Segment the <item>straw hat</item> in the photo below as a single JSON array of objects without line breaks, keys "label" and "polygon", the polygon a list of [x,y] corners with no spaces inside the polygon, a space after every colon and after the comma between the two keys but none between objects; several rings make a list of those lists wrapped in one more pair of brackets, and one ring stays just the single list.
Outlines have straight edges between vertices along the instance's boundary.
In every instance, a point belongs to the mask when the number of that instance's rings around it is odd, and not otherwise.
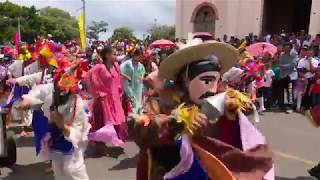
[{"label": "straw hat", "polygon": [[166,58],[160,65],[159,69],[159,73],[160,77],[170,80],[176,80],[179,74],[183,69],[185,67],[189,64],[206,58],[212,54],[218,57],[221,68],[221,72],[222,74],[230,69],[234,65],[239,62],[239,54],[237,49],[230,45],[225,43],[213,41],[209,41],[202,43],[197,39],[192,42],[185,45],[177,51]]}]

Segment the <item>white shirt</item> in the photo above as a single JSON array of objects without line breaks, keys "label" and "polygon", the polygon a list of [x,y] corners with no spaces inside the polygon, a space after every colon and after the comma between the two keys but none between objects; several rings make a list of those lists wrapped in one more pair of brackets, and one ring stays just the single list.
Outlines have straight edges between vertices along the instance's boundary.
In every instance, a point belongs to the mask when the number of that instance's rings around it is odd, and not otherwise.
[{"label": "white shirt", "polygon": [[25,75],[18,78],[16,78],[16,82],[21,86],[26,86],[31,88],[32,87],[37,84],[42,84],[51,83],[53,82],[53,78],[51,74],[49,74],[47,69],[45,69],[44,75],[42,71],[31,74]]},{"label": "white shirt", "polygon": [[[308,70],[309,72],[310,70],[310,66],[309,61],[305,58],[304,58],[300,60],[298,64],[298,69],[304,68]],[[319,61],[315,60],[317,59],[312,58],[311,62],[313,66],[314,67],[318,67]],[[313,77],[314,75],[314,73],[308,72],[304,75],[306,76],[304,77],[308,79]]]},{"label": "white shirt", "polygon": [[271,87],[272,86],[272,82],[273,78],[275,75],[275,73],[270,69],[266,71],[265,74],[265,82],[264,86],[267,87]]},{"label": "white shirt", "polygon": [[[16,60],[10,65],[9,65],[8,69],[9,73],[10,73],[16,78],[17,78],[22,76],[22,72],[23,60]],[[40,71],[38,61],[36,61],[32,63],[25,67],[24,68],[24,75],[29,75]]]},{"label": "white shirt", "polygon": [[265,41],[269,43],[271,39],[271,35],[269,34],[268,34],[265,39],[267,40]]},{"label": "white shirt", "polygon": [[39,64],[39,63],[40,62],[36,61],[30,64],[24,68],[24,75],[29,75],[40,71]]},{"label": "white shirt", "polygon": [[303,42],[302,47],[305,46],[311,46],[312,41],[310,40],[306,40],[304,41]]},{"label": "white shirt", "polygon": [[10,74],[11,74],[15,77],[18,78],[16,77],[21,77],[22,75],[22,67],[23,61],[21,60],[15,60],[12,64],[8,66],[8,70]]},{"label": "white shirt", "polygon": [[[75,113],[74,120],[70,128],[70,133],[69,137],[64,137],[70,142],[71,142],[75,149],[74,153],[70,155],[62,155],[61,153],[57,153],[53,151],[42,151],[41,155],[45,160],[50,159],[48,160],[63,161],[65,166],[72,169],[78,169],[84,162],[83,156],[88,140],[88,136],[91,126],[88,120],[89,114],[86,112],[87,106],[80,96],[78,96],[77,100]],[[22,96],[30,100],[32,106],[39,103],[39,101],[43,103],[41,107],[43,111],[45,116],[50,120],[50,107],[52,103],[53,83],[43,84],[38,85],[31,90],[27,95]],[[73,113],[73,109],[71,108],[68,114],[64,114],[64,117],[69,119],[69,118]],[[75,101],[71,98],[67,101],[73,101],[66,104],[71,104]],[[61,110],[66,107],[59,107],[57,108]]]},{"label": "white shirt", "polygon": [[155,62],[152,62],[152,72],[158,71],[158,67]]}]

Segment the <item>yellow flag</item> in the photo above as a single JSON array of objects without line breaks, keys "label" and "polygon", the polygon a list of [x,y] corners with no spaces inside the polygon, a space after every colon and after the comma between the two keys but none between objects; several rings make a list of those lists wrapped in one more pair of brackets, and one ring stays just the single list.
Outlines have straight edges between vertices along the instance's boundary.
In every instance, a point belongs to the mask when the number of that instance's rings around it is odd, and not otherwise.
[{"label": "yellow flag", "polygon": [[81,43],[81,47],[84,51],[86,48],[86,42],[85,31],[85,27],[84,14],[82,13],[79,18],[79,24],[78,22],[79,26],[80,37]]}]

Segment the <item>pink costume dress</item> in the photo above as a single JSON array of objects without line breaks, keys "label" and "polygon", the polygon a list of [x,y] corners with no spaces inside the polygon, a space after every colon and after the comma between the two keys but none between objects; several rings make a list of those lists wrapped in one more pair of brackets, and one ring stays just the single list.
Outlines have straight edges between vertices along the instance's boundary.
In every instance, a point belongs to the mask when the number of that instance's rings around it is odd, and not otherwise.
[{"label": "pink costume dress", "polygon": [[90,94],[94,97],[92,108],[91,106],[92,117],[90,121],[93,127],[89,136],[89,140],[99,142],[103,142],[107,145],[112,145],[117,146],[122,145],[124,141],[127,137],[127,128],[125,122],[125,117],[121,102],[121,97],[122,91],[120,69],[119,71],[119,66],[116,62],[113,67],[109,71],[104,64],[97,64],[85,75],[84,80],[86,87]]}]

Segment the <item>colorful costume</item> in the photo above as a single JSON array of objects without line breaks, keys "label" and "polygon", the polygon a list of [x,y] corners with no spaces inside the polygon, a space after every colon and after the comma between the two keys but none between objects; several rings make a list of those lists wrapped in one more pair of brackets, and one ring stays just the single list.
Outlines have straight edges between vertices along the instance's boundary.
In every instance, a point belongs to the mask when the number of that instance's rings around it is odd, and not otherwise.
[{"label": "colorful costume", "polygon": [[62,134],[61,130],[57,128],[50,118],[50,107],[52,103],[53,83],[48,84],[43,84],[39,85],[28,94],[23,97],[31,101],[31,107],[36,108],[41,104],[41,111],[36,111],[34,114],[34,118],[33,122],[35,134],[37,150],[40,150],[40,157],[46,160],[52,160],[53,169],[56,180],[63,180],[70,179],[74,180],[79,179],[89,179],[86,170],[84,162],[84,154],[88,140],[88,134],[91,127],[88,121],[89,117],[88,118],[87,108],[85,104],[79,96],[74,96],[77,98],[69,98],[66,104],[58,107],[58,111],[67,119],[71,122],[70,135],[67,137]]},{"label": "colorful costume", "polygon": [[138,112],[139,108],[141,108],[143,99],[142,100],[143,90],[143,85],[142,78],[144,78],[145,73],[145,69],[143,65],[139,63],[136,65],[133,64],[132,59],[130,59],[121,64],[120,69],[121,69],[121,73],[123,76],[123,84],[124,90],[126,94],[129,99],[131,106],[131,108],[134,113]]},{"label": "colorful costume", "polygon": [[[88,140],[88,134],[91,127],[88,121],[89,115],[87,110],[88,108],[80,96],[75,95],[69,97],[66,103],[57,107],[57,110],[64,119],[66,123],[70,125],[70,132],[69,136],[64,136],[61,130],[56,125],[51,118],[51,107],[53,103],[53,99],[54,87],[53,83],[48,83],[46,84],[41,84],[34,86],[28,94],[23,96],[23,99],[28,100],[31,109],[34,109],[32,126],[35,133],[35,140],[37,155],[38,153],[43,160],[52,160],[52,163],[54,171],[55,179],[59,180],[72,179],[89,179],[86,170],[84,162],[84,154]],[[38,76],[34,75],[28,78],[28,82],[35,82]]]},{"label": "colorful costume", "polygon": [[[25,77],[23,76],[26,76],[39,72],[38,62],[34,62],[25,67],[23,67],[23,61],[21,60],[16,60],[15,62],[8,67],[9,75],[10,75],[14,78],[15,78],[19,79],[13,86],[11,93],[8,98],[7,103],[2,107],[5,108],[10,108],[21,100],[22,95],[28,93],[28,92],[34,84],[30,84],[29,82],[25,82]],[[32,111],[19,111],[14,108],[10,111],[13,117],[13,119],[21,119],[26,126],[30,126],[30,125],[32,121]]]},{"label": "colorful costume", "polygon": [[[22,101],[16,107],[33,110],[32,126],[34,131],[35,137],[36,153],[44,160],[51,160],[53,168],[54,174],[56,180],[76,180],[80,179],[89,180],[84,162],[84,154],[87,144],[89,131],[91,127],[88,120],[89,116],[88,107],[81,97],[75,94],[78,85],[78,81],[76,77],[82,69],[81,62],[69,67],[69,65],[62,66],[64,57],[60,55],[61,61],[58,65],[56,57],[53,53],[54,43],[49,49],[49,43],[37,48],[34,54],[39,63],[43,63],[47,68],[41,72],[23,76],[15,79],[16,83],[21,86],[25,86],[32,89],[26,94],[22,95]],[[60,65],[53,77],[51,68],[56,67]],[[67,72],[66,75],[62,73]]]},{"label": "colorful costume", "polygon": [[125,117],[120,98],[122,93],[122,88],[120,71],[119,66],[116,62],[113,67],[109,71],[104,64],[98,64],[93,67],[86,75],[84,79],[88,92],[92,95],[94,99],[92,105],[92,117],[91,121],[93,126],[90,136],[90,140],[95,141],[103,142],[107,144],[118,146],[123,144],[127,137],[127,130],[125,122]]},{"label": "colorful costume", "polygon": [[[248,120],[243,113],[247,113],[247,107],[251,107],[250,98],[245,98],[239,94],[234,95],[235,91],[227,91],[227,95],[219,93],[220,88],[218,84],[221,74],[230,69],[239,59],[237,50],[231,46],[223,43],[213,42],[201,43],[196,41],[174,53],[161,63],[159,70],[159,77],[175,81],[173,85],[176,90],[168,94],[162,91],[168,91],[169,87],[159,91],[156,101],[151,101],[145,105],[144,114],[136,117],[135,134],[135,139],[141,150],[137,171],[137,180],[169,179],[198,180],[217,179],[226,180],[241,179],[245,180],[274,179],[273,170],[266,176],[272,166],[272,158],[266,149],[264,137],[258,131]],[[235,117],[235,123],[220,118],[224,117]],[[207,122],[203,126],[203,121]],[[233,135],[230,139],[228,135]],[[167,99],[169,94],[171,98]]]}]

